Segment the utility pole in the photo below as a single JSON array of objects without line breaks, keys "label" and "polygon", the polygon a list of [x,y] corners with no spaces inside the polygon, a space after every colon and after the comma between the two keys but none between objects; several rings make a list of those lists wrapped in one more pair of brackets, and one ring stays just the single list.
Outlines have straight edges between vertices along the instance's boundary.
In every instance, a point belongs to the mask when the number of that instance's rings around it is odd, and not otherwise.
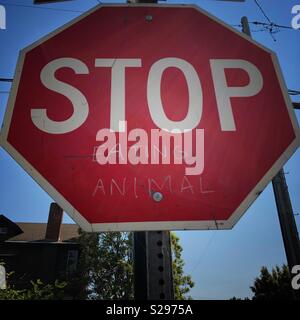
[{"label": "utility pole", "polygon": [[283,169],[281,169],[272,181],[273,187],[278,213],[284,245],[286,253],[288,263],[290,271],[294,265],[300,265],[300,246],[299,237],[292,207],[289,195],[288,188],[286,181],[285,176]]},{"label": "utility pole", "polygon": [[[169,231],[142,231],[140,232],[134,232],[134,295],[136,300],[174,300],[174,295],[172,265],[171,242]],[[132,4],[157,3],[157,0],[128,0],[127,2]],[[159,192],[153,193],[153,201],[158,201],[163,196]]]},{"label": "utility pole", "polygon": [[[285,177],[284,170],[280,168],[280,170],[273,179],[272,182],[274,193],[278,214],[284,246],[289,269],[290,273],[294,265],[300,265],[300,242],[291,202]],[[247,17],[243,17],[241,20],[242,27],[242,31],[246,34],[251,37],[251,34]],[[300,294],[295,292],[295,297],[297,294],[297,299],[300,299]]]}]

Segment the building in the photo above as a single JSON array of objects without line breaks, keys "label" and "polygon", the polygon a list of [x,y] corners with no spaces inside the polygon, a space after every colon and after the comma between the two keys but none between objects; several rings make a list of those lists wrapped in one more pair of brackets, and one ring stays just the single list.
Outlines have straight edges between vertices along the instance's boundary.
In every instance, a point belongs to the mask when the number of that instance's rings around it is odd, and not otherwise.
[{"label": "building", "polygon": [[75,242],[78,235],[78,226],[75,224],[62,224],[63,211],[56,203],[52,203],[49,212],[48,223],[31,223],[13,222],[4,216],[0,214],[0,261],[4,262],[7,273],[14,272],[9,278],[9,283],[16,286],[16,288],[27,288],[31,280],[41,279],[44,283],[52,283],[57,279],[65,278],[72,274],[77,269],[79,253],[79,244]]}]

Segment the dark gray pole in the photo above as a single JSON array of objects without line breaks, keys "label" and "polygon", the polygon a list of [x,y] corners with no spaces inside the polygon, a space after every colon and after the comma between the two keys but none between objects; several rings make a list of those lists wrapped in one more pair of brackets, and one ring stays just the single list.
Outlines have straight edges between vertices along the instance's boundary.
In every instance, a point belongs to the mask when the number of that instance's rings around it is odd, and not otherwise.
[{"label": "dark gray pole", "polygon": [[[170,231],[142,231],[140,232],[134,232],[134,291],[135,299],[140,300],[158,300],[162,299],[173,300],[174,298],[172,267]],[[157,3],[157,0],[128,0],[128,3],[136,4],[137,3]]]},{"label": "dark gray pole", "polygon": [[140,232],[134,232],[134,294],[136,300],[173,300],[174,298],[171,251],[170,236],[170,231],[142,231]]},{"label": "dark gray pole", "polygon": [[[299,237],[296,224],[292,207],[284,173],[282,168],[273,179],[272,181],[274,193],[278,214],[284,246],[287,260],[290,271],[291,271],[294,265],[300,265],[300,246]],[[248,35],[251,36],[249,25],[247,17],[243,17],[241,20],[242,26],[242,31]]]},{"label": "dark gray pole", "polygon": [[245,16],[241,18],[242,30],[242,32],[246,34],[251,37],[252,37],[249,24],[248,20],[249,19]]},{"label": "dark gray pole", "polygon": [[294,265],[300,265],[300,246],[299,237],[296,224],[292,207],[289,195],[288,188],[285,177],[283,169],[282,168],[274,178],[272,182],[278,213],[284,245],[290,271]]}]

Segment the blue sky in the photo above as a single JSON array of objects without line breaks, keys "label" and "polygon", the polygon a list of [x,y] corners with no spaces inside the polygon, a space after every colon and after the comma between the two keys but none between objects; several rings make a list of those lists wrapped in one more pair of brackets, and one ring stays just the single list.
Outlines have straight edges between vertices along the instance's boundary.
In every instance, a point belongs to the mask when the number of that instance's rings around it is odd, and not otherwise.
[{"label": "blue sky", "polygon": [[[231,231],[192,231],[178,232],[184,250],[183,254],[186,264],[185,268],[186,272],[191,274],[196,284],[192,291],[192,298],[197,299],[225,299],[235,296],[242,297],[251,296],[250,286],[263,265],[269,267],[282,264],[286,261],[272,188],[270,184]],[[72,19],[97,4],[98,0],[76,0],[64,3],[44,5],[44,8],[53,8],[61,10],[54,10],[29,7],[33,4],[31,0],[0,0],[0,4],[5,5],[7,13],[7,30],[0,30],[0,76],[9,78],[13,76],[19,50]],[[48,214],[49,204],[52,200],[21,168],[4,150],[0,149],[0,213],[15,221],[46,222]],[[288,88],[300,90],[299,76],[300,72],[300,31],[285,29],[275,35],[275,42],[267,32],[252,32],[253,37],[259,42],[270,48],[277,53]],[[231,25],[238,25],[242,16],[247,14],[249,21],[267,22],[253,0],[248,0],[244,3],[239,3],[207,0],[197,1],[170,1],[166,3],[195,3]],[[283,0],[279,1],[265,0],[259,0],[260,3],[271,20],[278,24],[290,26],[292,17],[291,12],[293,5],[300,4],[300,0]],[[295,214],[300,211],[300,200],[299,196],[300,184],[300,150],[298,150],[285,166],[286,177]],[[10,84],[0,83],[0,121],[2,122],[7,100]],[[300,221],[300,216],[296,216],[296,221],[299,229]],[[71,219],[65,216],[64,221],[71,223]],[[255,31],[259,30],[257,26],[252,26]],[[299,120],[300,114],[298,110],[296,114]],[[296,97],[292,100],[297,101]]]}]

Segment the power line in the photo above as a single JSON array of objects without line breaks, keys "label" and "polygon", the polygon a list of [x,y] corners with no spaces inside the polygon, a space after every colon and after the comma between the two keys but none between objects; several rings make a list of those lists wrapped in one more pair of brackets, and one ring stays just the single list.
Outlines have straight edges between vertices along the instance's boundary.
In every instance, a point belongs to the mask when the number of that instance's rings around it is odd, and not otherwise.
[{"label": "power line", "polygon": [[[256,29],[251,29],[251,32],[266,32],[270,33],[271,36],[274,41],[276,41],[274,34],[278,33],[282,30],[281,29],[295,30],[293,28],[289,26],[281,25],[271,22],[269,23],[254,21],[248,23],[256,26],[260,26],[262,28]],[[242,28],[241,27],[243,26],[240,24],[237,24],[233,25],[230,26]]]},{"label": "power line", "polygon": [[[290,26],[279,25],[277,24],[272,22],[270,23],[266,23],[254,21],[253,22],[249,22],[250,24],[259,25],[260,25],[269,29],[270,29],[274,28],[273,29],[277,28],[279,29],[283,28],[281,29],[288,29],[295,30]],[[271,29],[270,31],[272,31]]]},{"label": "power line", "polygon": [[[288,92],[289,94],[294,96],[295,95],[300,95],[300,91],[291,89],[288,89]],[[0,78],[0,82],[13,82],[13,79],[11,78]]]},{"label": "power line", "polygon": [[258,7],[262,13],[269,23],[273,23],[271,21],[261,6],[258,2],[258,0],[254,0],[255,3]]},{"label": "power line", "polygon": [[189,273],[192,275],[193,275],[196,270],[201,264],[203,262],[203,258],[204,258],[206,254],[208,249],[212,243],[218,231],[219,230],[214,230],[214,231],[211,235],[204,248],[201,255],[200,256]]},{"label": "power line", "polygon": [[14,80],[10,78],[0,78],[0,81],[3,82],[11,82]]},{"label": "power line", "polygon": [[269,23],[255,22],[249,22],[253,24],[262,26],[265,31],[268,31],[273,40],[276,41],[274,34],[280,32],[281,30],[279,29],[293,29],[293,28],[289,26],[279,25],[271,21],[270,19],[262,7],[259,3],[258,0],[254,0],[255,3],[265,18],[268,22]]},{"label": "power line", "polygon": [[295,95],[300,95],[300,91],[294,90],[289,89],[288,92],[289,94],[294,96]]},{"label": "power line", "polygon": [[21,4],[3,3],[4,2],[0,3],[6,6],[19,7],[21,7],[30,8],[44,10],[60,11],[64,12],[81,13],[85,12],[86,11],[76,10],[68,9],[64,9],[49,7],[40,6],[30,5]]}]

